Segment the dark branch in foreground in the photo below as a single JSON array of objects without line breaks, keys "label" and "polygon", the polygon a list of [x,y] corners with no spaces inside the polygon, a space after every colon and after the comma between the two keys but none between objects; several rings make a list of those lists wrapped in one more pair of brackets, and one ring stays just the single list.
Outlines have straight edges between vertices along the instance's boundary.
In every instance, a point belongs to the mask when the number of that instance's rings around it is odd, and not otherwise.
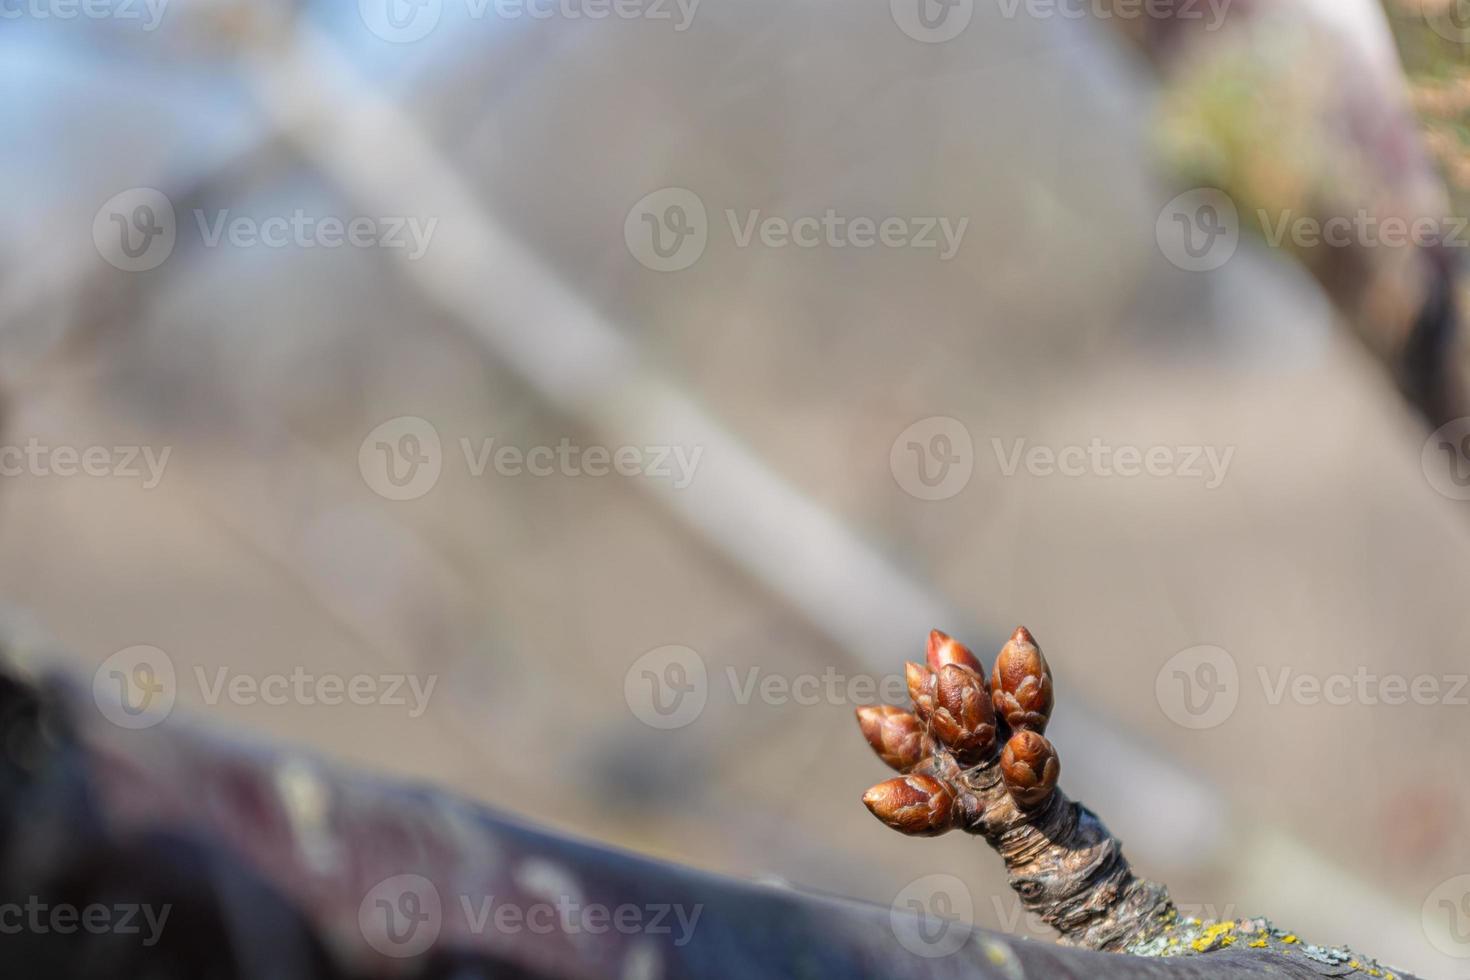
[{"label": "dark branch in foreground", "polygon": [[[293,750],[252,746],[190,728],[175,718],[148,727],[122,728],[103,718],[90,690],[62,677],[39,683],[0,673],[0,907],[24,910],[25,926],[4,936],[6,976],[102,978],[213,978],[559,977],[604,980],[862,977],[989,980],[1032,978],[1229,978],[1345,975],[1302,957],[1231,949],[1200,957],[1146,958],[1031,942],[965,927],[958,951],[940,958],[915,955],[894,938],[902,928],[933,928],[903,911],[707,875],[524,827],[451,794],[340,771]],[[81,928],[94,913],[109,928]]]}]

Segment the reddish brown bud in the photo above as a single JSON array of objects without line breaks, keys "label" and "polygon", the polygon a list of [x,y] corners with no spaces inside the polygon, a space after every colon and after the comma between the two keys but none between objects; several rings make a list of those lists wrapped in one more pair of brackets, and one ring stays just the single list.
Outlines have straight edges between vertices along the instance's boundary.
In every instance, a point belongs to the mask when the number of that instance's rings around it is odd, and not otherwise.
[{"label": "reddish brown bud", "polygon": [[1053,707],[1053,693],[1051,672],[1041,651],[1026,627],[1019,627],[997,655],[991,679],[991,692],[995,712],[1015,730],[1029,730],[1039,733],[1044,731]]},{"label": "reddish brown bud", "polygon": [[907,662],[905,666],[907,687],[917,715],[921,720],[928,720],[935,706],[937,676],[927,668],[914,662]]},{"label": "reddish brown bud", "polygon": [[945,664],[954,663],[970,668],[983,678],[985,674],[984,667],[970,649],[940,630],[934,629],[929,635],[926,658],[928,667],[937,673]]},{"label": "reddish brown bud", "polygon": [[868,743],[883,762],[899,772],[906,772],[932,753],[933,747],[925,733],[923,723],[911,713],[889,705],[860,706],[856,712],[859,724]]},{"label": "reddish brown bud", "polygon": [[864,794],[863,801],[874,815],[894,829],[906,834],[918,836],[935,836],[950,830],[954,823],[955,793],[944,781],[923,772],[890,779],[873,787]]},{"label": "reddish brown bud", "polygon": [[1008,791],[1017,804],[1024,809],[1034,809],[1046,803],[1055,789],[1060,771],[1059,759],[1054,747],[1044,736],[1033,731],[1018,731],[1008,741],[1001,754],[1000,769]]},{"label": "reddish brown bud", "polygon": [[937,738],[954,753],[956,760],[965,765],[972,765],[984,760],[994,751],[996,740],[995,718],[988,691],[982,676],[968,667],[949,662],[938,671],[935,697],[936,706],[930,718],[931,729]]}]

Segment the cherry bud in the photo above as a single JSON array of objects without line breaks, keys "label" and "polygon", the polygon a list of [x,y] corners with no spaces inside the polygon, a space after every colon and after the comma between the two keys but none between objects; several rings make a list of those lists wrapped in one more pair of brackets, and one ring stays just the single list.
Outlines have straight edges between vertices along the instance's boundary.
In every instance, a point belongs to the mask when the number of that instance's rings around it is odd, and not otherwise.
[{"label": "cherry bud", "polygon": [[1054,746],[1042,735],[1032,730],[1017,731],[1009,740],[1001,753],[1000,770],[1008,791],[1021,809],[1035,809],[1046,803],[1055,789],[1060,771],[1059,759]]},{"label": "cherry bud", "polygon": [[894,829],[912,836],[934,836],[944,833],[954,826],[955,794],[947,783],[927,773],[915,773],[890,779],[871,788],[864,794],[863,801],[874,815]]},{"label": "cherry bud", "polygon": [[1043,733],[1053,708],[1053,692],[1051,672],[1041,651],[1026,627],[1018,627],[997,656],[991,678],[991,694],[996,714],[1014,729]]},{"label": "cherry bud", "polygon": [[884,763],[900,772],[906,772],[932,753],[933,745],[925,733],[923,723],[914,715],[891,705],[869,705],[859,707],[856,712],[860,727],[868,743]]},{"label": "cherry bud", "polygon": [[938,673],[935,697],[936,706],[930,718],[931,730],[938,739],[952,751],[957,761],[965,765],[973,765],[990,756],[996,746],[996,729],[994,712],[983,677],[971,668],[954,663],[946,663]]},{"label": "cherry bud", "polygon": [[922,720],[928,720],[934,708],[937,691],[937,677],[934,672],[923,666],[913,662],[907,662],[905,666],[907,687],[917,715]]}]

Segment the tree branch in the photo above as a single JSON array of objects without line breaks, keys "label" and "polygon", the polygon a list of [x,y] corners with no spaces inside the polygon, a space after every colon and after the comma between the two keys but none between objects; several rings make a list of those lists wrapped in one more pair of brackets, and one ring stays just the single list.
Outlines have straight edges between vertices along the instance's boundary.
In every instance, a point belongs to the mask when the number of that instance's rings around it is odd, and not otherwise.
[{"label": "tree branch", "polygon": [[[142,708],[125,729],[105,719],[92,689],[62,675],[41,680],[0,673],[0,907],[38,910],[39,918],[5,939],[8,975],[87,980],[240,977],[288,980],[384,977],[545,977],[626,980],[821,977],[952,980],[1315,977],[1326,972],[1301,954],[1268,955],[1232,948],[1205,957],[1144,958],[1024,941],[955,923],[941,923],[964,939],[955,952],[940,957],[918,955],[896,940],[896,930],[934,927],[903,907],[887,908],[709,875],[531,829],[451,794],[337,770],[299,751],[261,747],[207,733],[172,716],[156,722]],[[46,910],[126,907],[163,921],[156,938],[122,931],[58,933]],[[1015,843],[1017,868],[1037,867],[1027,839],[995,824],[1002,843]],[[594,928],[593,910],[611,912]]]}]

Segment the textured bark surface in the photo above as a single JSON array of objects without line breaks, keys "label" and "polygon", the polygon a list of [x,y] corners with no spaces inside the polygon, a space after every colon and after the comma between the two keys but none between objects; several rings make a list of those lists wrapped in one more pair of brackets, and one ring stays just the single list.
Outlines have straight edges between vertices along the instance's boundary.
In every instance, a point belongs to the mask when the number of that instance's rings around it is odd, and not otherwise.
[{"label": "textured bark surface", "polygon": [[1117,952],[1162,930],[1174,909],[1165,887],[1134,875],[1119,844],[1092,812],[1056,790],[1040,812],[1028,815],[1017,808],[1005,788],[995,763],[987,763],[959,776],[981,803],[979,817],[968,829],[983,836],[1004,859],[1011,884],[1027,909],[1058,931],[1064,943]]}]

